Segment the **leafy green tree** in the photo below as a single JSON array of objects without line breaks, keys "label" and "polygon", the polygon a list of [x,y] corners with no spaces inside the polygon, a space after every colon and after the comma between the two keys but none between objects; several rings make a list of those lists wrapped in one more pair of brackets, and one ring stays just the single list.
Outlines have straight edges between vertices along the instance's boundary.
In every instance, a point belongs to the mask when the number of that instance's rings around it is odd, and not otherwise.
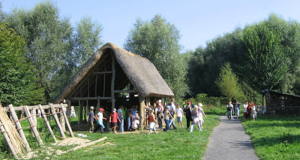
[{"label": "leafy green tree", "polygon": [[28,105],[33,104],[44,103],[44,92],[43,88],[38,89],[36,82],[37,73],[35,68],[31,64],[25,56],[25,47],[26,43],[24,39],[16,35],[15,31],[7,26],[4,22],[0,22],[0,100],[3,105],[6,106],[9,104],[18,105]]},{"label": "leafy green tree", "polygon": [[229,63],[225,63],[225,64],[221,69],[218,79],[215,82],[219,89],[222,94],[223,95],[227,97],[231,100],[232,98],[239,99],[243,99],[244,97],[244,95],[241,84],[240,85],[239,80],[237,76],[232,70]]},{"label": "leafy green tree", "polygon": [[187,66],[184,56],[180,55],[181,46],[179,45],[179,41],[180,37],[179,30],[173,25],[169,23],[163,18],[159,15],[155,15],[151,21],[143,21],[139,19],[136,22],[133,29],[131,29],[125,43],[124,48],[129,51],[145,57],[151,61],[156,67],[164,79],[170,87],[174,93],[176,97],[181,97],[185,95],[189,90],[186,82]]},{"label": "leafy green tree", "polygon": [[244,55],[249,59],[241,68],[243,73],[246,75],[244,81],[257,91],[260,91],[264,89],[271,89],[278,84],[285,74],[288,69],[286,62],[286,57],[282,50],[282,46],[280,44],[280,40],[279,33],[274,34],[268,27],[262,24],[258,24],[253,27],[249,27],[245,29],[243,37],[243,41],[249,52]]},{"label": "leafy green tree", "polygon": [[101,31],[103,30],[101,25],[95,22],[92,22],[91,17],[83,17],[77,25],[75,36],[75,51],[74,51],[76,63],[80,66],[86,62],[94,53],[99,47],[99,46],[103,44],[101,41]]}]

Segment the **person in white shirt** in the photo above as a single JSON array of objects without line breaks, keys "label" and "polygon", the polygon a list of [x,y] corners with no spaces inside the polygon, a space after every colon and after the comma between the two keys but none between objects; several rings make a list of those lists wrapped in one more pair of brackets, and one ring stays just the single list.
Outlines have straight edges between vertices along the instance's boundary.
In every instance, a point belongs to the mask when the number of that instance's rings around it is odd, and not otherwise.
[{"label": "person in white shirt", "polygon": [[203,105],[204,104],[200,103],[197,105],[199,106],[198,110],[199,114],[199,118],[200,124],[201,129],[203,129],[203,123],[204,121],[203,118],[204,115],[206,119],[207,117],[202,107]]},{"label": "person in white shirt", "polygon": [[70,109],[71,110],[70,117],[76,117],[74,106],[71,106]]},{"label": "person in white shirt", "polygon": [[104,129],[105,127],[103,123],[103,119],[108,120],[104,117],[103,116],[103,112],[106,111],[102,108],[100,108],[98,114],[97,112],[97,116],[95,117],[97,121],[98,126],[95,128],[94,132],[96,132],[100,127],[100,132],[103,133],[104,133]]},{"label": "person in white shirt", "polygon": [[246,101],[243,107],[244,108],[243,113],[243,117],[245,118],[243,118],[245,121],[247,113],[248,101]]},{"label": "person in white shirt", "polygon": [[182,118],[184,114],[183,113],[182,107],[181,109],[179,104],[176,104],[176,108],[177,106],[176,111],[177,120],[179,127],[185,127],[183,125]]}]

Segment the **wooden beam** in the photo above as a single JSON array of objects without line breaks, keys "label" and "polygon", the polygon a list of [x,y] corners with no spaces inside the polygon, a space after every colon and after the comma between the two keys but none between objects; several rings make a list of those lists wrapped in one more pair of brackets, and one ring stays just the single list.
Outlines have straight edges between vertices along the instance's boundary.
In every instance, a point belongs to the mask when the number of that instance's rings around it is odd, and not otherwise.
[{"label": "wooden beam", "polygon": [[110,97],[74,97],[70,98],[70,100],[109,100],[112,98]]},{"label": "wooden beam", "polygon": [[[23,109],[24,111],[23,106],[17,106],[19,107],[14,107],[14,110],[17,111],[23,111]],[[28,109],[31,110],[34,108],[39,108],[39,105],[35,105],[33,106],[28,106]],[[10,112],[9,107],[3,107],[3,110],[7,112],[9,112],[9,110]],[[48,105],[43,105],[42,107],[45,109],[49,109],[51,107]],[[53,104],[53,107],[56,108],[60,108],[60,105],[58,104]],[[67,104],[64,104],[65,107]]]},{"label": "wooden beam", "polygon": [[106,71],[102,72],[93,72],[93,74],[105,74],[114,73],[111,71]]},{"label": "wooden beam", "polygon": [[114,93],[138,93],[138,91],[134,90],[114,90]]},{"label": "wooden beam", "polygon": [[[40,146],[41,145],[42,147],[43,143],[41,137],[39,135],[38,131],[36,127],[36,124],[31,116],[30,112],[27,106],[24,106],[25,113],[28,121],[30,125],[30,128],[34,135],[34,136],[37,140]],[[35,117],[37,116],[35,115],[34,115]]]},{"label": "wooden beam", "polygon": [[111,113],[115,107],[115,103],[114,90],[115,76],[116,75],[115,70],[115,59],[113,53],[111,53],[112,61],[112,70],[113,74],[112,72],[111,88],[111,102],[112,104]]},{"label": "wooden beam", "polygon": [[41,114],[46,124],[51,135],[54,140],[55,144],[57,141],[53,132],[51,128],[51,126],[48,121],[47,118],[46,114],[44,113],[44,109],[41,104],[40,106],[39,104],[39,108],[41,112]]},{"label": "wooden beam", "polygon": [[145,104],[145,97],[144,97],[140,95],[139,96],[140,109],[139,114],[140,118],[140,122],[139,126],[143,131],[144,127],[145,113],[145,107],[146,109]]}]

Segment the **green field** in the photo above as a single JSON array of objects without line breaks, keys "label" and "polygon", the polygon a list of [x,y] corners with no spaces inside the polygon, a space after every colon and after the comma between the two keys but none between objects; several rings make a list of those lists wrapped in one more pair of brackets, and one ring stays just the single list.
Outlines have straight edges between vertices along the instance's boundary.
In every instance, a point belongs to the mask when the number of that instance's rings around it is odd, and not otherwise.
[{"label": "green field", "polygon": [[247,134],[251,136],[252,141],[254,145],[255,151],[259,158],[263,160],[272,160],[276,159],[276,160],[280,159],[285,160],[296,159],[300,159],[300,132],[299,128],[300,124],[300,117],[290,117],[268,116],[259,116],[257,121],[247,121],[242,123],[245,129]]}]

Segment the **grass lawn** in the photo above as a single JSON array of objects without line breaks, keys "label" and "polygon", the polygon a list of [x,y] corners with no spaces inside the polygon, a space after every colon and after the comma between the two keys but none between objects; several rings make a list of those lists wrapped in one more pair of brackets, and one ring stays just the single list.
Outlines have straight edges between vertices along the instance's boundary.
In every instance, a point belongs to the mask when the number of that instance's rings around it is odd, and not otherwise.
[{"label": "grass lawn", "polygon": [[255,152],[260,159],[264,160],[285,159],[283,160],[294,159],[300,159],[300,132],[299,128],[300,124],[300,117],[290,117],[268,116],[259,116],[257,121],[250,121],[242,122],[247,134],[251,136],[251,139],[254,145]]},{"label": "grass lawn", "polygon": [[[50,158],[57,159],[127,159],[196,159],[200,159],[204,156],[209,137],[214,127],[215,127],[220,123],[219,116],[211,114],[204,119],[204,131],[200,132],[196,128],[192,134],[186,128],[179,128],[176,130],[171,130],[168,132],[160,132],[157,134],[154,133],[148,136],[147,131],[137,131],[141,133],[120,134],[106,133],[102,134],[98,133],[76,132],[74,134],[82,133],[88,135],[87,139],[96,140],[106,136],[108,139],[95,145],[55,157]],[[46,145],[51,146],[52,141],[51,136],[45,135],[42,139],[50,139]],[[11,154],[0,153],[0,158],[12,158]],[[34,148],[38,148],[37,144],[32,137],[31,144],[35,144]],[[64,150],[70,149],[70,147],[57,147],[57,149]],[[100,145],[108,142],[115,145]],[[46,155],[43,155],[37,159],[44,157]],[[186,124],[184,117],[184,125]],[[30,136],[29,131],[27,136]],[[6,141],[1,140],[2,143]],[[56,135],[60,135],[57,132]],[[73,122],[74,118],[72,118]]]}]

